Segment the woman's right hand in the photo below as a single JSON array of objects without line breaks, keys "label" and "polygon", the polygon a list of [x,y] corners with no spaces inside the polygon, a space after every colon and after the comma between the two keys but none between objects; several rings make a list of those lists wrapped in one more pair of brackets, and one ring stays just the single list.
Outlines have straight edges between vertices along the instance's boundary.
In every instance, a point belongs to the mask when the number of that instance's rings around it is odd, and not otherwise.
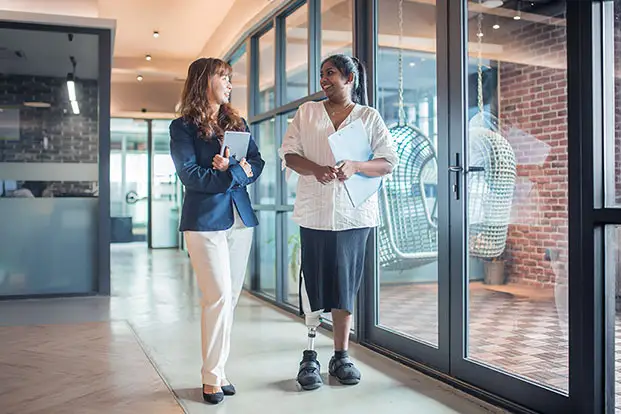
[{"label": "woman's right hand", "polygon": [[224,157],[223,157],[218,154],[215,156],[212,162],[212,166],[213,168],[223,172],[227,171],[227,170],[229,166],[229,160],[230,152],[227,146],[224,153]]},{"label": "woman's right hand", "polygon": [[323,184],[327,184],[337,178],[337,169],[333,167],[327,166],[317,166],[313,172],[313,174],[319,183]]}]

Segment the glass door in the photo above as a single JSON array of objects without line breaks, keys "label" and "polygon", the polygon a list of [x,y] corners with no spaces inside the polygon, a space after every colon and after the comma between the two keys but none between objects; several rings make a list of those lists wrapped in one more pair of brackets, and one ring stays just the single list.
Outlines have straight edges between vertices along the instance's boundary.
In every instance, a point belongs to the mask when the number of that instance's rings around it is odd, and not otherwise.
[{"label": "glass door", "polygon": [[116,243],[124,243],[141,242],[146,243],[148,227],[148,211],[147,207],[148,191],[148,137],[147,122],[143,120],[122,119],[114,118],[111,122],[110,184],[111,242]]},{"label": "glass door", "polygon": [[461,112],[461,119],[453,119],[451,142],[451,182],[455,185],[451,198],[451,275],[452,317],[457,323],[451,326],[451,374],[495,394],[543,412],[557,412],[563,406],[569,411],[568,277],[568,181],[567,32],[566,1],[530,2],[506,2],[506,6],[491,8],[479,0],[466,2],[450,20],[466,22],[461,61],[451,65],[465,76],[463,92],[450,97],[452,108]]},{"label": "glass door", "polygon": [[412,359],[442,370],[448,370],[448,262],[438,259],[447,256],[448,220],[448,189],[448,172],[437,168],[443,160],[447,160],[448,134],[443,130],[447,123],[437,121],[448,113],[438,93],[440,77],[446,76],[446,64],[439,64],[447,57],[437,37],[443,26],[434,24],[446,11],[446,1],[411,2],[400,0],[378,1],[377,108],[391,131],[399,158],[399,164],[394,168],[392,176],[386,179],[379,195],[381,224],[377,230],[373,248],[367,251],[377,251],[375,259],[377,271],[373,283],[368,283],[366,297],[374,299],[364,306],[368,340],[375,344],[398,352]]},{"label": "glass door", "polygon": [[170,120],[151,120],[152,150],[151,201],[151,235],[150,248],[175,248],[179,246],[179,234],[178,230],[181,204],[180,189],[182,185],[177,175],[170,155],[169,142],[169,130]]},{"label": "glass door", "polygon": [[368,251],[376,253],[368,265],[374,276],[364,291],[364,340],[505,399],[542,412],[569,412],[568,279],[567,21],[565,0],[543,2],[463,0],[412,2],[397,0],[378,1],[378,41],[376,73],[377,107],[390,129],[400,159],[391,176],[385,180],[380,196],[381,223]]}]

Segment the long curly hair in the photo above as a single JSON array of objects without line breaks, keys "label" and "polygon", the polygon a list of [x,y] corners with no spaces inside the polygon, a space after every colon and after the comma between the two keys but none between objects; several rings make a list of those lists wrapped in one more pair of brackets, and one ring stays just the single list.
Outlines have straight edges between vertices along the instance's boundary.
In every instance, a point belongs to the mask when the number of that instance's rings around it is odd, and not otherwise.
[{"label": "long curly hair", "polygon": [[233,71],[231,66],[223,60],[215,58],[199,58],[190,65],[181,98],[179,113],[183,118],[197,126],[202,133],[202,138],[208,140],[214,137],[223,140],[224,131],[244,131],[246,126],[238,111],[229,103],[221,105],[218,113],[215,113],[209,103],[208,92],[212,87],[212,83],[215,76],[231,76]]}]

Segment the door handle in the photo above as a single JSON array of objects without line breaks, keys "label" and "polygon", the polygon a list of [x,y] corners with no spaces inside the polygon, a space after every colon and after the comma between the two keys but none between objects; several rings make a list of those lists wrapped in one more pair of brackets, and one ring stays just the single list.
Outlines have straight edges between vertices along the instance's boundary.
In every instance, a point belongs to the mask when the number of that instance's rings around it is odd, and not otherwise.
[{"label": "door handle", "polygon": [[449,166],[449,171],[455,174],[454,185],[453,183],[452,190],[455,200],[460,200],[460,178],[463,171],[463,167],[461,166],[460,159],[460,154],[456,152],[455,157],[455,161],[454,165]]}]

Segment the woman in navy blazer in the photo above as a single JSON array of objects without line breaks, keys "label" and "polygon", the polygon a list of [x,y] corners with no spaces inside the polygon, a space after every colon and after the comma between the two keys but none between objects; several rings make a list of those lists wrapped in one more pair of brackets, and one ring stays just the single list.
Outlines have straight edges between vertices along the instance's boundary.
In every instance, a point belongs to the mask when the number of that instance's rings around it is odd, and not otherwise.
[{"label": "woman in navy blazer", "polygon": [[170,149],[177,173],[186,190],[179,229],[183,233],[201,294],[202,317],[201,322],[203,366],[202,371],[203,397],[206,402],[217,404],[227,395],[235,395],[235,388],[226,377],[225,366],[229,353],[234,310],[242,288],[252,241],[253,227],[258,225],[246,187],[257,179],[263,170],[264,164],[255,142],[251,137],[246,157],[238,161],[225,149],[224,157],[220,155],[224,131],[249,131],[247,123],[229,103],[231,90],[232,67],[221,59],[201,58],[190,65],[181,100],[180,117],[170,124]]}]

